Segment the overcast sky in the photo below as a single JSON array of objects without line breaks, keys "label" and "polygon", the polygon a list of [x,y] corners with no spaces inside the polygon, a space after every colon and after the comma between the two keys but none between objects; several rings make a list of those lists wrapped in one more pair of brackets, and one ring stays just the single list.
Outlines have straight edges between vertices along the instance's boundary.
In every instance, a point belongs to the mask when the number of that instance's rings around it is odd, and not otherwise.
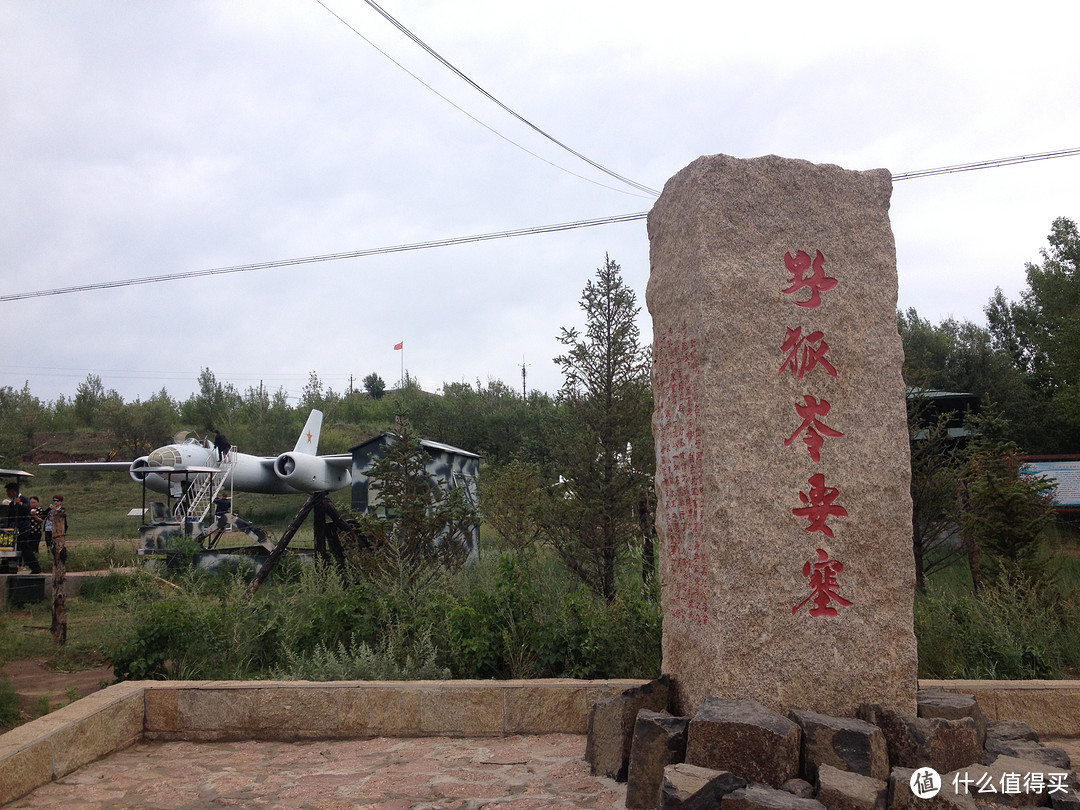
[{"label": "overcast sky", "polygon": [[[359,0],[253,0],[226,2],[0,0],[0,295],[378,248],[645,212],[655,199],[613,179],[546,140],[480,95]],[[997,13],[984,3],[774,3],[425,0],[383,0],[384,9],[481,87],[541,129],[593,161],[653,190],[700,155],[781,156],[897,173],[1080,146],[1080,79],[1075,44],[1080,4],[1031,2]],[[559,233],[0,302],[0,386],[29,387],[41,399],[71,396],[90,372],[131,401],[162,389],[185,400],[204,366],[242,392],[260,383],[298,397],[311,371],[337,392],[375,371],[392,387],[404,366],[429,391],[449,382],[500,379],[520,389],[524,361],[529,389],[558,390],[559,327],[584,326],[579,294],[609,253],[642,305],[642,340],[652,341],[644,294],[649,264],[645,221],[637,221]],[[892,200],[902,306],[934,322],[950,317],[984,323],[982,308],[998,286],[1015,299],[1024,286],[1024,262],[1037,261],[1054,217],[1080,218],[1080,156],[896,183]]]}]

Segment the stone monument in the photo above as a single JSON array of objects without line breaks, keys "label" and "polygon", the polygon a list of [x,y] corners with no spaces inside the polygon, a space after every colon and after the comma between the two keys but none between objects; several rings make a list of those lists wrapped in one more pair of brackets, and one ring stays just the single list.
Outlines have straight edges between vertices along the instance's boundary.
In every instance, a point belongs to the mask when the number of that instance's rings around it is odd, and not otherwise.
[{"label": "stone monument", "polygon": [[648,218],[652,267],[646,297],[654,328],[653,382],[663,623],[663,671],[674,679],[677,710],[688,714],[707,697],[752,699],[778,711],[792,708],[850,717],[861,702],[876,703],[915,714],[918,656],[913,629],[914,566],[911,539],[910,465],[900,338],[896,326],[897,279],[894,242],[888,217],[892,175],[886,170],[857,171],[770,156],[747,161],[719,155],[698,159],[669,180]]}]

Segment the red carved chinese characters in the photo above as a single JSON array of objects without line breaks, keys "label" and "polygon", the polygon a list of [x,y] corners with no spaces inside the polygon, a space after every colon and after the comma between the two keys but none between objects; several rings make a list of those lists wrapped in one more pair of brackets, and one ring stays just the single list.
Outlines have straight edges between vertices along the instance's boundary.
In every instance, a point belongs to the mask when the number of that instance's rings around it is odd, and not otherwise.
[{"label": "red carved chinese characters", "polygon": [[805,336],[802,335],[802,327],[786,328],[786,335],[780,351],[786,352],[785,360],[777,373],[782,374],[788,369],[799,379],[819,365],[830,377],[837,378],[836,368],[824,357],[830,346],[825,340],[823,332],[817,331]]},{"label": "red carved chinese characters", "polygon": [[839,588],[838,575],[845,569],[841,562],[830,559],[827,552],[819,548],[815,551],[817,559],[813,562],[809,560],[804,563],[802,571],[804,578],[808,578],[812,594],[792,609],[792,616],[810,602],[814,605],[809,612],[812,617],[834,617],[838,615],[837,610],[830,604],[834,602],[844,608],[854,604],[837,593]]},{"label": "red carved chinese characters", "polygon": [[[811,309],[819,307],[821,303],[820,293],[833,289],[838,283],[837,279],[825,275],[824,266],[825,259],[820,250],[816,251],[815,257],[811,262],[810,255],[800,249],[793,258],[790,252],[785,253],[784,261],[788,270],[792,275],[791,283],[789,287],[781,291],[785,294],[793,294],[805,288],[809,289],[811,295],[807,300],[795,302],[798,306]],[[811,271],[809,276],[805,275],[807,270]]]},{"label": "red carved chinese characters", "polygon": [[[822,330],[801,326],[787,328],[781,347],[784,359],[777,372],[781,376],[790,371],[797,380],[803,380],[815,369],[834,379],[838,379],[838,370],[826,356],[830,348]],[[785,253],[784,264],[791,277],[781,291],[785,295],[798,296],[804,300],[793,300],[794,304],[804,309],[815,310],[822,306],[822,294],[837,288],[838,280],[825,274],[825,255],[819,250],[815,250],[813,259],[808,251],[798,250],[795,254]],[[833,605],[849,606],[853,603],[839,595],[838,576],[844,567],[841,562],[830,558],[829,553],[819,547],[816,562],[807,561],[803,567],[803,576],[809,580],[811,595],[791,609],[792,616],[809,603],[811,617],[836,617],[837,611]],[[794,516],[806,520],[805,530],[834,540],[834,532],[829,520],[849,516],[846,508],[839,503],[839,488],[826,486],[825,472],[818,472],[808,478],[809,490],[797,492],[802,505],[790,510]],[[844,433],[829,426],[825,420],[833,405],[823,397],[803,393],[803,401],[794,405],[801,423],[785,440],[783,445],[788,448],[800,439],[806,446],[813,464],[821,464],[821,452],[826,440],[844,437]]]},{"label": "red carved chinese characters", "polygon": [[803,420],[799,427],[784,441],[784,446],[790,446],[800,434],[805,432],[803,440],[807,447],[812,460],[816,463],[820,462],[820,450],[824,442],[824,437],[835,438],[843,437],[843,433],[832,428],[818,419],[828,414],[831,407],[829,402],[823,399],[819,400],[809,395],[804,395],[804,404],[795,406],[796,412]]},{"label": "red carved chinese characters", "polygon": [[808,519],[808,524],[804,529],[808,532],[819,532],[831,539],[835,537],[827,521],[829,517],[847,517],[847,509],[835,502],[839,495],[838,488],[825,486],[825,475],[818,472],[809,478],[810,490],[806,492],[800,491],[798,495],[804,506],[791,510],[793,515]]},{"label": "red carved chinese characters", "polygon": [[669,328],[666,333],[654,336],[653,388],[655,398],[654,431],[658,452],[657,478],[664,482],[658,516],[658,521],[663,521],[670,564],[670,615],[673,619],[703,625],[707,623],[708,592],[704,535],[704,492],[700,409],[701,393],[697,370],[698,360],[695,340],[685,336],[685,328],[677,332]]}]

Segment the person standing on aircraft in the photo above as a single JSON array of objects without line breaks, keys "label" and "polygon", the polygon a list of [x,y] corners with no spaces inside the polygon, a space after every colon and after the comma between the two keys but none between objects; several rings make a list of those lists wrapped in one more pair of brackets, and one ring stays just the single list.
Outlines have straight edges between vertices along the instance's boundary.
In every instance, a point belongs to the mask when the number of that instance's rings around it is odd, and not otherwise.
[{"label": "person standing on aircraft", "polygon": [[227,438],[216,429],[215,430],[214,446],[218,451],[218,460],[219,462],[223,461],[228,454],[232,447]]},{"label": "person standing on aircraft", "polygon": [[219,530],[225,530],[228,519],[228,513],[231,508],[231,501],[223,492],[214,499],[216,525]]}]

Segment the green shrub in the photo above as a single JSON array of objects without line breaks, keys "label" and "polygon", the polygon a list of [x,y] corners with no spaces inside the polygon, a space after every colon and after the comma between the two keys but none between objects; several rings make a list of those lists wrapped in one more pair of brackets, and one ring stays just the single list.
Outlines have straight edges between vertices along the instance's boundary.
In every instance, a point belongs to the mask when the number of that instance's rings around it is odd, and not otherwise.
[{"label": "green shrub", "polygon": [[572,583],[568,590],[562,577],[557,588],[545,587],[534,566],[526,567],[508,554],[500,557],[493,583],[487,587],[476,585],[449,614],[451,665],[456,677],[471,678],[585,677],[656,677],[660,670],[660,612],[658,599],[619,596],[610,604],[580,583]]},{"label": "green shrub", "polygon": [[0,676],[0,728],[12,728],[19,724],[21,719],[18,696],[9,678],[5,676]]},{"label": "green shrub", "polygon": [[[324,671],[350,678],[442,676],[443,671],[460,678],[601,677],[656,677],[660,668],[660,612],[657,588],[629,587],[610,604],[567,576],[562,564],[550,555],[531,555],[526,562],[507,553],[453,573],[441,569],[419,584],[388,568],[372,580],[363,579],[359,571],[318,564],[292,571],[287,579],[268,583],[250,600],[243,576],[216,577],[194,568],[185,572],[171,589],[132,589],[118,593],[133,617],[110,648],[114,671],[118,679],[204,678],[329,677]],[[111,582],[100,586],[102,594],[121,587]]]},{"label": "green shrub", "polygon": [[141,572],[124,572],[113,570],[106,574],[86,577],[82,580],[79,591],[79,596],[91,600],[106,601],[133,591],[143,586],[148,575]]},{"label": "green shrub", "polygon": [[917,597],[915,607],[915,627],[919,645],[919,676],[929,678],[1047,679],[1064,677],[1069,668],[1080,664],[1080,620],[1074,606],[1053,589],[1029,579],[997,577],[977,594],[931,586],[925,595]]},{"label": "green shrub", "polygon": [[50,713],[52,710],[50,699],[48,695],[39,695],[33,702],[33,712],[35,717],[42,717]]},{"label": "green shrub", "polygon": [[165,679],[175,677],[178,669],[191,647],[205,640],[203,619],[192,606],[176,600],[167,600],[162,602],[150,605],[140,624],[134,628],[134,637],[119,644],[112,651],[110,657],[113,664],[114,676],[119,680]]},{"label": "green shrub", "polygon": [[340,643],[334,648],[319,642],[310,653],[300,653],[287,648],[283,649],[284,662],[270,672],[275,679],[324,681],[347,680],[424,680],[449,679],[450,671],[437,664],[437,653],[429,634],[421,633],[413,643],[408,643],[395,633],[388,633],[381,641],[377,651],[365,642]]}]

